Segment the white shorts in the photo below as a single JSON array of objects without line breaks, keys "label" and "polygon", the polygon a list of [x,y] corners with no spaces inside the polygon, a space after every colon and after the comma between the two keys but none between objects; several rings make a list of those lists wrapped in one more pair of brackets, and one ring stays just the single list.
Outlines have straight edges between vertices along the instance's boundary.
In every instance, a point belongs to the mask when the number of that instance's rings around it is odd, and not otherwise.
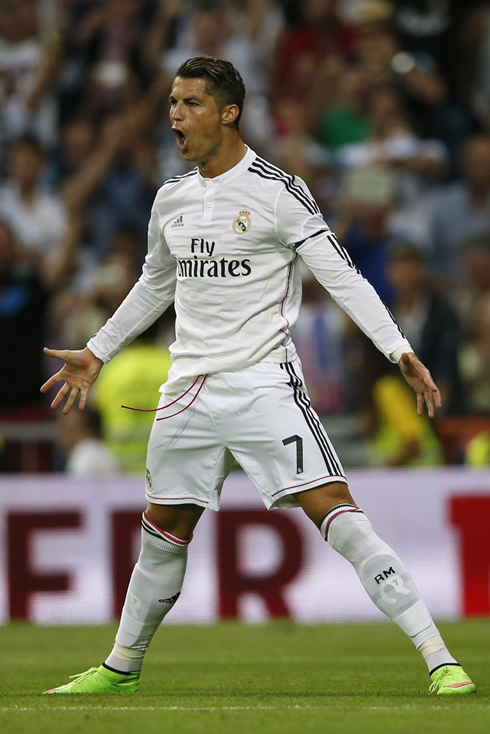
[{"label": "white shorts", "polygon": [[191,503],[218,511],[222,486],[236,459],[253,483],[267,508],[299,506],[294,494],[334,481],[346,481],[342,466],[317,415],[311,406],[304,382],[300,360],[288,364],[260,363],[241,371],[215,374],[207,377],[198,394],[202,378],[179,401],[163,393],[149,439],[146,478],[146,496],[148,501],[157,504],[176,504]]}]

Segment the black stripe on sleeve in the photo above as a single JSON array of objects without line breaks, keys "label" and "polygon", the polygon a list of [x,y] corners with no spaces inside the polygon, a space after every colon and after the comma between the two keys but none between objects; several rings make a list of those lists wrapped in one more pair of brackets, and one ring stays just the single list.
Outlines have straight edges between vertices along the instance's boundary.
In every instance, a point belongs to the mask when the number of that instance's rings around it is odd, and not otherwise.
[{"label": "black stripe on sleeve", "polygon": [[286,190],[304,206],[310,214],[314,215],[320,213],[316,204],[312,203],[308,196],[303,192],[301,188],[297,186],[293,187],[286,176],[281,176],[273,172],[263,169],[255,160],[248,170],[252,173],[254,173],[267,180],[274,180],[282,182],[285,186]]},{"label": "black stripe on sleeve", "polygon": [[309,240],[323,233],[326,233],[330,231],[327,229],[321,229],[304,239],[289,246],[296,251],[299,247]]},{"label": "black stripe on sleeve", "polygon": [[254,162],[261,166],[265,170],[275,174],[286,180],[291,188],[295,190],[300,195],[306,198],[311,203],[314,208],[316,213],[321,213],[319,208],[314,198],[303,189],[300,185],[295,182],[295,177],[292,175],[287,173],[264,159],[257,156]]}]

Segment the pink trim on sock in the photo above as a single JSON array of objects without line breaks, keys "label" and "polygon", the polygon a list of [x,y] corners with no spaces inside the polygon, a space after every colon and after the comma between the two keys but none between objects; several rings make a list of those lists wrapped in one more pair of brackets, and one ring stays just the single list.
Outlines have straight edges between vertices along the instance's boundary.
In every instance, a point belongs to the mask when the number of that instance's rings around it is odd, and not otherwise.
[{"label": "pink trim on sock", "polygon": [[192,541],[193,534],[189,540],[183,540],[165,531],[160,528],[150,519],[145,510],[143,514],[146,521],[161,535],[168,541],[175,544],[179,546],[186,546]]},{"label": "pink trim on sock", "polygon": [[329,528],[333,520],[338,517],[342,514],[350,512],[362,512],[361,508],[353,508],[351,509],[342,509],[332,515],[327,522],[325,528],[325,534],[324,538],[327,542]]}]

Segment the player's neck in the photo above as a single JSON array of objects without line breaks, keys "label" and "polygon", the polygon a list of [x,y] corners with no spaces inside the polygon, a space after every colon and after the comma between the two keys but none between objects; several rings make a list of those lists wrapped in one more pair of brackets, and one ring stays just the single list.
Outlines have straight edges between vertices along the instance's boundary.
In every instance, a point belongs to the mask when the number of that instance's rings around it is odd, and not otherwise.
[{"label": "player's neck", "polygon": [[241,161],[246,154],[247,148],[238,134],[221,145],[215,153],[206,160],[198,163],[199,171],[204,178],[213,178],[222,174],[234,167]]}]

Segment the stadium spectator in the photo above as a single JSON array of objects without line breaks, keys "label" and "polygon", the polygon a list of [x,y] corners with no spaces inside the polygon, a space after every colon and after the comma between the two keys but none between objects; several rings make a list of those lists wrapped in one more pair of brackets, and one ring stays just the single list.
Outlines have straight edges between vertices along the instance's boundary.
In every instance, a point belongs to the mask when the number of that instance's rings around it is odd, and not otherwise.
[{"label": "stadium spectator", "polygon": [[358,354],[354,363],[356,367],[350,376],[354,386],[351,396],[355,405],[354,410],[359,432],[365,438],[367,451],[367,463],[372,466],[387,466],[391,467],[406,466],[434,466],[442,463],[442,448],[430,421],[424,416],[419,416],[404,382],[390,364],[385,364],[380,355],[365,338],[356,334]]},{"label": "stadium spectator", "polygon": [[344,177],[341,189],[341,201],[336,215],[331,218],[332,225],[356,266],[375,288],[379,296],[385,303],[390,304],[392,297],[392,289],[387,277],[386,271],[390,239],[388,225],[388,217],[393,208],[396,192],[394,179],[389,170],[378,166],[355,169]]},{"label": "stadium spectator", "polygon": [[408,110],[410,123],[421,133],[426,133],[431,130],[428,124],[432,111],[444,103],[447,93],[445,82],[438,72],[435,62],[428,54],[407,54],[402,47],[393,22],[393,4],[382,0],[368,1],[359,4],[356,17],[357,38],[356,55],[363,67],[372,89],[380,85],[394,85]]},{"label": "stadium spectator", "polygon": [[490,234],[472,238],[464,243],[461,252],[461,259],[463,270],[463,283],[456,295],[456,304],[461,320],[464,333],[471,334],[474,323],[474,315],[477,305],[485,293],[490,293]]},{"label": "stadium spectator", "polygon": [[374,88],[367,96],[366,110],[371,132],[364,140],[337,148],[334,158],[345,169],[373,168],[386,169],[392,178],[394,187],[392,205],[387,226],[391,236],[414,241],[426,250],[429,246],[428,218],[435,185],[444,172],[447,159],[445,148],[439,140],[422,140],[413,130],[398,91],[391,84]]},{"label": "stadium spectator", "polygon": [[418,248],[407,243],[391,247],[388,260],[387,275],[393,289],[393,297],[391,309],[399,325],[420,357],[429,368],[440,387],[445,414],[462,415],[465,411],[464,391],[458,364],[458,354],[461,338],[458,320],[455,310],[447,299],[432,288],[424,259]]},{"label": "stadium spectator", "polygon": [[75,412],[65,420],[59,422],[59,433],[58,444],[65,457],[65,472],[76,478],[101,478],[115,475],[120,471],[117,459],[102,438],[102,423],[100,413],[89,407],[84,411]]},{"label": "stadium spectator", "polygon": [[10,160],[10,178],[0,190],[0,217],[9,222],[17,240],[34,262],[40,262],[44,259],[54,255],[60,247],[66,232],[67,220],[67,212],[62,200],[59,196],[43,187],[41,178],[46,162],[45,152],[36,138],[29,136],[25,136],[15,140],[11,147]]},{"label": "stadium spectator", "polygon": [[304,0],[302,24],[291,29],[278,44],[273,73],[272,94],[274,99],[286,95],[294,95],[301,99],[306,97],[317,68],[325,59],[352,54],[355,49],[356,32],[353,26],[343,18],[338,9],[336,0]]},{"label": "stadium spectator", "polygon": [[471,237],[487,235],[489,231],[490,151],[490,136],[483,135],[469,137],[462,149],[461,168],[462,178],[443,185],[438,193],[430,219],[430,227],[432,258],[431,263],[435,277],[452,285],[461,282],[462,277],[461,260],[461,252],[464,242]]},{"label": "stadium spectator", "polygon": [[334,152],[343,146],[364,141],[372,135],[372,127],[366,107],[369,85],[368,79],[361,64],[353,61],[345,63],[337,57],[323,63],[316,74],[309,103],[312,124],[317,133],[318,139],[328,150]]},{"label": "stadium spectator", "polygon": [[103,124],[100,142],[82,165],[64,180],[62,187],[63,196],[70,209],[85,210],[88,215],[88,243],[92,248],[95,259],[99,259],[106,253],[114,232],[120,227],[130,225],[144,235],[153,195],[160,182],[156,158],[149,141],[143,136],[137,112],[111,115]]},{"label": "stadium spectator", "polygon": [[122,301],[129,291],[135,279],[137,262],[128,253],[111,251],[102,260],[99,265],[86,273],[85,281],[74,285],[69,285],[59,290],[54,299],[51,317],[51,333],[56,341],[61,340],[75,348],[79,348],[91,334],[95,333],[106,320],[108,316]]},{"label": "stadium spectator", "polygon": [[48,82],[53,74],[57,55],[55,49],[44,47],[39,31],[35,0],[2,0],[0,7],[0,138],[5,144],[22,135],[32,134],[39,138],[45,146],[55,143],[57,131],[57,120],[55,102],[52,90],[48,86]]}]

